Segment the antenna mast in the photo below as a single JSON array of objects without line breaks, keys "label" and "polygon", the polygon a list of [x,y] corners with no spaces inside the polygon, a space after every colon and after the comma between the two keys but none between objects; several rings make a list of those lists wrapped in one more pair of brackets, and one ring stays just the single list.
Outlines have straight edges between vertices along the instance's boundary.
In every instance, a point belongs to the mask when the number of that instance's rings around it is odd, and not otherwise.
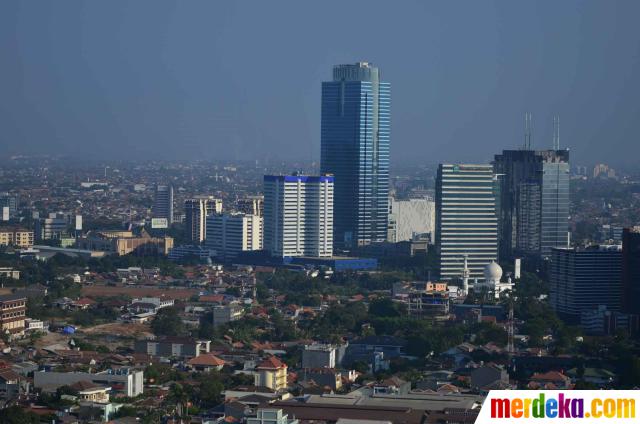
[{"label": "antenna mast", "polygon": [[533,138],[532,112],[525,112],[525,124],[524,133],[525,131],[524,137],[524,150],[531,150]]},{"label": "antenna mast", "polygon": [[559,115],[555,115],[553,119],[554,128],[553,145],[553,149],[557,151],[558,150],[560,150],[560,120]]}]

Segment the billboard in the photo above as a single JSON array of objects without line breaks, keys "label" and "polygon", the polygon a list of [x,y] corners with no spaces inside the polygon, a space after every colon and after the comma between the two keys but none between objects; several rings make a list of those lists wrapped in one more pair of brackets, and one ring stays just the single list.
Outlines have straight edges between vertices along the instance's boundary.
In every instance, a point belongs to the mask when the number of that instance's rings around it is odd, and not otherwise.
[{"label": "billboard", "polygon": [[154,229],[164,229],[168,228],[168,222],[167,218],[152,218],[151,223],[151,228]]}]

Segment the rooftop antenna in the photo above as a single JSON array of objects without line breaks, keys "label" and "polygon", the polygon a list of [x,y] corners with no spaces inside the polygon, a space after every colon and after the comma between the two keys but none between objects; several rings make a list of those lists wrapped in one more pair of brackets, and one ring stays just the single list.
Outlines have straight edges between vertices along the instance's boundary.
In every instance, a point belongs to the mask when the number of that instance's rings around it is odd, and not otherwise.
[{"label": "rooftop antenna", "polygon": [[560,120],[559,115],[555,115],[553,119],[554,130],[553,139],[553,149],[557,151],[560,150]]},{"label": "rooftop antenna", "polygon": [[531,150],[533,138],[532,112],[525,112],[525,131],[524,150]]}]

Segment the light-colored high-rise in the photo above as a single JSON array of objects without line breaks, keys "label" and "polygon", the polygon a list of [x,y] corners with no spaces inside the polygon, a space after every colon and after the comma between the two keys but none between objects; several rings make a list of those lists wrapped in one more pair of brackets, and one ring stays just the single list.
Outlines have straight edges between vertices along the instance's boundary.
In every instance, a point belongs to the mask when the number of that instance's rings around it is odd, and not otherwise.
[{"label": "light-colored high-rise", "polygon": [[236,210],[243,213],[248,214],[262,216],[263,214],[263,208],[264,196],[248,196],[237,200],[236,205]]},{"label": "light-colored high-rise", "polygon": [[388,242],[396,242],[412,240],[415,236],[426,233],[432,236],[435,226],[435,202],[430,198],[401,200],[389,199],[389,225]]},{"label": "light-colored high-rise", "polygon": [[470,278],[484,279],[484,267],[492,261],[496,261],[498,247],[495,190],[496,185],[492,165],[456,164],[441,164],[438,169],[436,184],[436,246],[440,275],[441,279],[448,280],[462,276],[465,256],[467,259]]},{"label": "light-colored high-rise", "polygon": [[241,252],[258,250],[262,250],[262,220],[261,216],[238,213],[228,213],[220,214],[216,213],[208,216],[206,219],[206,245],[208,249],[216,252],[216,256],[220,258],[229,259],[235,258]]},{"label": "light-colored high-rise", "polygon": [[264,176],[264,248],[269,251],[272,256],[281,257],[307,256],[312,257],[331,257],[333,253],[333,208],[334,180],[333,176],[312,176],[289,175],[285,176]]},{"label": "light-colored high-rise", "polygon": [[207,233],[206,226],[206,220],[207,216],[217,213],[222,213],[222,200],[211,196],[196,196],[185,200],[185,227],[187,236],[192,243],[197,244],[202,243],[205,239]]}]

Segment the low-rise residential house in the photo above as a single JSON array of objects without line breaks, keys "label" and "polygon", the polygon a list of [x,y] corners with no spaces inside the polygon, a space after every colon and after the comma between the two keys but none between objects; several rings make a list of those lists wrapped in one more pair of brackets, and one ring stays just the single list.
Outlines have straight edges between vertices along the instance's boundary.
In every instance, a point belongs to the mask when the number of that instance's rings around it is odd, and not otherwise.
[{"label": "low-rise residential house", "polygon": [[551,371],[544,373],[534,373],[531,377],[527,386],[530,389],[535,389],[560,390],[569,389],[572,387],[571,380],[569,377],[558,371]]},{"label": "low-rise residential house", "polygon": [[109,403],[109,393],[110,388],[96,384],[90,381],[82,380],[77,382],[70,385],[69,387],[74,390],[78,392],[78,399],[82,401],[87,401],[101,403]]},{"label": "low-rise residential house", "polygon": [[209,372],[215,370],[220,371],[223,367],[225,365],[225,361],[210,353],[206,353],[193,358],[187,361],[187,365],[192,369],[196,371],[205,372]]},{"label": "low-rise residential house", "polygon": [[495,384],[498,382],[505,383],[509,383],[509,376],[507,371],[504,367],[493,364],[488,364],[475,369],[470,373],[470,380],[471,388],[478,390]]}]

